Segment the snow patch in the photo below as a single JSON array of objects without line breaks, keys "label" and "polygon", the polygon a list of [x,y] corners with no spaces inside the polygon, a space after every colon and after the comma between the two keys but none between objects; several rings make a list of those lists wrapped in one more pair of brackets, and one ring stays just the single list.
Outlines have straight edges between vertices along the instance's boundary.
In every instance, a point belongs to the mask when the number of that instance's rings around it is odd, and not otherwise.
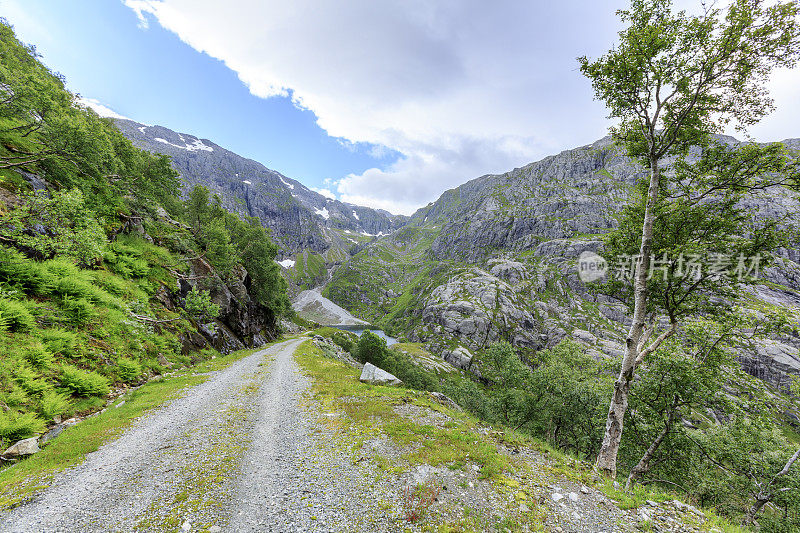
[{"label": "snow patch", "polygon": [[323,209],[316,209],[315,207],[315,212],[316,214],[322,216],[327,221],[330,217],[329,213],[326,207],[321,208]]},{"label": "snow patch", "polygon": [[252,182],[248,180],[242,180],[242,182],[248,185],[252,185]]},{"label": "snow patch", "polygon": [[146,126],[142,126],[138,128],[137,129],[141,132],[139,133],[145,134],[145,129],[148,127]]},{"label": "snow patch", "polygon": [[202,150],[204,151],[213,152],[213,148],[204,144],[200,139],[195,139],[191,144],[187,144],[183,146],[172,143],[163,138],[157,137],[154,141],[172,146],[181,149],[189,151],[195,151]]},{"label": "snow patch", "polygon": [[213,148],[204,144],[200,139],[195,139],[191,145],[187,144],[185,149],[189,151],[194,151],[201,150],[211,152],[213,152]]},{"label": "snow patch", "polygon": [[296,262],[294,261],[296,260],[289,259],[285,259],[281,261],[277,261],[275,262],[284,268],[288,269],[294,266]]},{"label": "snow patch", "polygon": [[356,220],[360,220],[360,219],[356,212],[355,211],[354,209],[352,212],[352,213],[354,217]]},{"label": "snow patch", "polygon": [[293,190],[295,186],[292,184],[284,180],[283,178],[279,177],[280,181],[287,187],[291,190]]}]

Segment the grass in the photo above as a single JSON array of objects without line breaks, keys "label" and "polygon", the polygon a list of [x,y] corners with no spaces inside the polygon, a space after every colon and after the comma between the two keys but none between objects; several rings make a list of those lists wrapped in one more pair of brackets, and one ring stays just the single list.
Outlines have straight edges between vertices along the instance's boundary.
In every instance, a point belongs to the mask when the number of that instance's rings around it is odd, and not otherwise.
[{"label": "grass", "polygon": [[[466,413],[453,411],[432,400],[427,393],[408,389],[365,385],[358,381],[358,371],[331,359],[325,358],[315,345],[307,341],[299,347],[295,356],[303,372],[313,378],[312,393],[323,410],[343,413],[328,425],[355,454],[362,448],[366,440],[378,437],[389,439],[399,453],[390,457],[377,454],[371,460],[381,473],[400,475],[420,465],[443,466],[453,470],[468,470],[470,464],[479,468],[477,476],[500,493],[510,493],[512,503],[507,516],[500,521],[489,513],[470,510],[458,518],[438,513],[436,506],[431,508],[422,526],[425,531],[481,531],[493,526],[498,529],[541,531],[548,511],[526,495],[513,499],[523,491],[521,483],[513,478],[528,476],[521,464],[498,449],[501,444],[512,446],[521,444],[520,435],[504,430],[482,431],[478,421]],[[431,426],[397,414],[397,407],[409,404],[450,418],[444,424]],[[521,500],[528,501],[530,512],[520,514],[517,509]]]},{"label": "grass", "polygon": [[[401,388],[364,385],[358,381],[358,371],[329,358],[322,357],[318,348],[308,341],[302,344],[295,355],[302,370],[313,379],[312,391],[323,410],[343,413],[330,426],[354,452],[359,451],[367,440],[380,437],[389,439],[399,452],[391,457],[376,455],[371,459],[378,469],[388,474],[401,475],[419,465],[444,466],[452,470],[466,470],[470,464],[479,466],[478,478],[492,484],[496,491],[508,495],[515,507],[524,502],[529,509],[528,513],[512,513],[496,521],[487,522],[480,512],[465,507],[464,517],[434,524],[439,518],[434,505],[429,518],[422,526],[427,531],[479,531],[494,528],[508,531],[541,530],[549,512],[546,507],[536,504],[542,488],[564,479],[594,487],[616,503],[620,509],[632,509],[645,505],[647,500],[662,502],[681,498],[672,492],[637,485],[629,492],[614,486],[613,481],[601,479],[585,461],[565,453],[542,441],[498,425],[488,430],[469,414],[453,411],[431,400],[427,393]],[[422,423],[397,414],[396,407],[409,404],[447,415],[451,419],[439,426]],[[707,520],[702,526],[703,530],[717,529],[725,533],[743,533],[749,530],[721,518],[711,511],[703,510]],[[499,452],[500,446],[514,450],[527,449],[548,458],[543,463],[532,462]]]},{"label": "grass", "polygon": [[209,372],[222,369],[262,348],[242,350],[223,356],[219,356],[165,378],[150,381],[124,398],[124,403],[117,402],[117,407],[112,407],[69,428],[43,448],[41,452],[0,471],[0,509],[8,509],[25,502],[37,492],[45,488],[55,473],[82,462],[86,454],[95,451],[103,444],[119,436],[132,420],[143,415],[152,409],[178,396],[187,389],[207,381]]}]

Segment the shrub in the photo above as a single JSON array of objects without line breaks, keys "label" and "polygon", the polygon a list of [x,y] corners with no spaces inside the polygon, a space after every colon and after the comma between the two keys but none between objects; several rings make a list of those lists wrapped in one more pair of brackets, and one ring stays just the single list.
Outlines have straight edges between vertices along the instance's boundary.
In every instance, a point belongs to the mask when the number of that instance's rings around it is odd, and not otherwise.
[{"label": "shrub", "polygon": [[210,319],[215,318],[219,315],[220,310],[220,306],[212,302],[209,291],[199,290],[196,286],[186,295],[185,302],[185,310],[190,316],[201,321],[206,321]]},{"label": "shrub", "polygon": [[0,412],[0,436],[8,445],[21,439],[27,438],[44,431],[45,427],[45,423],[33,413],[20,413],[13,411],[7,412]]},{"label": "shrub", "polygon": [[44,379],[35,371],[23,363],[20,363],[14,371],[13,373],[14,379],[27,394],[34,395],[40,395],[51,388],[50,383]]},{"label": "shrub", "polygon": [[83,327],[97,317],[97,312],[90,302],[83,298],[64,298],[61,303],[62,308],[66,319],[72,324],[77,327]]},{"label": "shrub", "polygon": [[16,383],[12,382],[8,389],[0,392],[0,401],[10,407],[18,407],[27,403],[29,399],[25,391]]},{"label": "shrub", "polygon": [[32,330],[37,326],[33,316],[21,302],[13,300],[0,299],[0,313],[7,322],[8,326],[12,331],[21,332],[27,332]]},{"label": "shrub", "polygon": [[37,343],[28,347],[23,350],[23,357],[34,367],[38,369],[45,370],[49,368],[53,361],[53,354],[49,351],[40,343]]},{"label": "shrub", "polygon": [[109,384],[107,379],[98,373],[83,370],[71,365],[64,365],[61,369],[61,374],[60,381],[63,387],[70,391],[74,394],[80,396],[103,396],[109,393]]},{"label": "shrub", "polygon": [[74,278],[80,276],[80,270],[75,264],[75,263],[67,259],[61,258],[57,258],[46,261],[43,263],[47,270],[53,275],[61,279],[68,278]]},{"label": "shrub", "polygon": [[63,297],[88,298],[91,294],[91,284],[77,276],[63,277],[57,281],[53,290],[54,293]]},{"label": "shrub", "polygon": [[44,343],[49,351],[55,354],[70,356],[75,353],[76,338],[76,334],[62,329],[53,328],[45,330],[41,332],[41,339]]},{"label": "shrub", "polygon": [[[20,195],[21,205],[7,212],[0,227],[0,235],[23,247],[31,249],[41,257],[51,257],[55,255],[68,255],[87,264],[93,263],[101,254],[106,242],[106,236],[91,210],[87,208],[81,191],[75,189],[71,191],[60,191],[49,194],[33,193]],[[45,227],[46,231],[29,231],[29,228]]]},{"label": "shrub", "polygon": [[43,393],[43,395],[39,405],[39,411],[45,419],[51,419],[56,416],[66,413],[71,405],[71,400],[65,394],[50,390]]},{"label": "shrub", "polygon": [[128,358],[122,357],[117,360],[117,365],[116,374],[123,382],[133,382],[142,372],[142,367],[138,362]]},{"label": "shrub", "polygon": [[32,260],[15,250],[0,246],[0,280],[21,288],[24,292],[40,295],[49,294],[56,279],[48,269],[42,263]]},{"label": "shrub", "polygon": [[129,292],[129,288],[125,281],[106,271],[96,271],[91,273],[93,280],[103,289],[110,294],[118,296],[124,296]]}]

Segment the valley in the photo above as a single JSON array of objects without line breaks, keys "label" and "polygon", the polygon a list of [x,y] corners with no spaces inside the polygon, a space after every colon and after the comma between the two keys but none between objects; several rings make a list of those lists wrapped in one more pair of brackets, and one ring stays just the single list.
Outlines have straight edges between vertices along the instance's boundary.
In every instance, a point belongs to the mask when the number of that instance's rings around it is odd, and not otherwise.
[{"label": "valley", "polygon": [[[143,120],[162,114],[165,126],[133,120],[74,90],[91,77],[79,69],[74,87],[0,17],[0,533],[99,532],[382,531],[604,533],[789,533],[800,530],[800,138],[755,140],[748,131],[776,108],[769,96],[772,71],[788,72],[800,62],[800,4],[743,0],[694,12],[674,10],[670,0],[638,0],[617,13],[619,44],[591,60],[584,52],[570,66],[609,114],[599,130],[584,118],[525,112],[531,97],[515,85],[531,67],[488,81],[483,54],[450,55],[473,30],[473,17],[458,16],[443,26],[453,6],[440,6],[409,21],[415,46],[397,45],[396,58],[358,42],[353,57],[307,75],[287,75],[344,38],[294,21],[285,28],[263,25],[263,39],[285,31],[286,47],[259,46],[245,30],[224,36],[235,14],[264,7],[231,4],[209,32],[184,33],[198,21],[171,0],[114,4],[136,25],[106,44],[131,56],[132,77],[183,75],[204,64],[207,83],[151,87],[143,81],[122,111]],[[282,65],[275,57],[294,54],[289,37],[307,33],[318,39],[300,64]],[[517,99],[513,109],[454,87],[475,84]],[[181,58],[149,54],[118,42],[152,38]],[[423,68],[406,100],[398,67],[413,73],[430,54],[444,64]],[[369,76],[348,78],[347,69],[369,63]],[[235,152],[235,147],[283,170],[285,174]],[[365,97],[371,83],[384,83],[376,100]],[[376,14],[359,7],[350,15],[367,20]],[[252,61],[231,61],[230,54],[253,54]],[[590,130],[609,134],[585,145]],[[298,3],[299,20],[313,19]]]}]

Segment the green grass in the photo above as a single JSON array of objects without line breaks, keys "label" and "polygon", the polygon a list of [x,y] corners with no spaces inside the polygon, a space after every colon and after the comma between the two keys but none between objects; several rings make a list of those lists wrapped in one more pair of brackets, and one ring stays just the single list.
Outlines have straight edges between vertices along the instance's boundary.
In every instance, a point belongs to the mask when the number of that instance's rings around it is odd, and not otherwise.
[{"label": "green grass", "polygon": [[137,389],[124,398],[124,404],[110,408],[98,415],[86,419],[74,426],[67,429],[38,453],[0,471],[0,509],[7,509],[23,503],[40,490],[46,487],[55,473],[81,462],[87,453],[95,451],[103,444],[119,436],[131,421],[165,402],[177,397],[188,388],[200,384],[208,379],[208,372],[222,369],[241,358],[265,347],[243,350],[224,356],[218,356],[167,378],[154,380]]}]

